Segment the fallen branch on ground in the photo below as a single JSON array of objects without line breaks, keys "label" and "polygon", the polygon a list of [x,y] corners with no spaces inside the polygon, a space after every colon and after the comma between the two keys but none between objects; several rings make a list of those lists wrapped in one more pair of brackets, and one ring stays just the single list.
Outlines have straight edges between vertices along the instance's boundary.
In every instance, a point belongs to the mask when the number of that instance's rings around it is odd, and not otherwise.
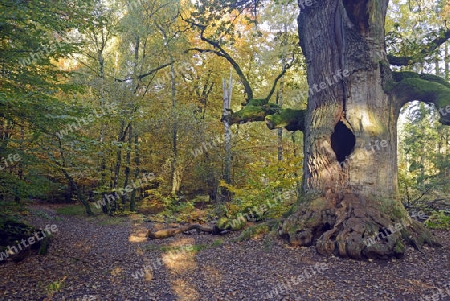
[{"label": "fallen branch on ground", "polygon": [[190,225],[183,226],[176,228],[171,228],[160,230],[153,232],[149,229],[147,236],[151,239],[162,239],[166,238],[171,237],[177,234],[192,230],[197,230],[209,233],[210,233],[214,235],[226,234],[221,232],[228,232],[218,228],[217,226],[204,226],[197,224],[192,224]]}]

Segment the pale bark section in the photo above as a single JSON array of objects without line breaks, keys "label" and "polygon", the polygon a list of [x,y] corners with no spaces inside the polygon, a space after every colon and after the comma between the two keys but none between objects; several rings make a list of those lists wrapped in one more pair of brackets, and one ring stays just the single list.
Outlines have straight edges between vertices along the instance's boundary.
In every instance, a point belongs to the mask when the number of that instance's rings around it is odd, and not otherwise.
[{"label": "pale bark section", "polygon": [[347,101],[347,118],[356,137],[355,149],[352,154],[344,164],[344,168],[348,173],[348,183],[352,190],[366,196],[396,197],[397,191],[397,123],[396,108],[391,106],[390,98],[383,91],[379,69],[373,73],[357,72],[351,76],[350,96]]},{"label": "pale bark section", "polygon": [[230,76],[228,86],[226,79],[223,79],[223,119],[225,130],[225,153],[224,172],[224,176],[223,174],[224,179],[227,184],[231,184],[231,131],[229,119],[230,115],[230,107],[232,95],[233,85],[233,81],[232,72],[230,69]]}]

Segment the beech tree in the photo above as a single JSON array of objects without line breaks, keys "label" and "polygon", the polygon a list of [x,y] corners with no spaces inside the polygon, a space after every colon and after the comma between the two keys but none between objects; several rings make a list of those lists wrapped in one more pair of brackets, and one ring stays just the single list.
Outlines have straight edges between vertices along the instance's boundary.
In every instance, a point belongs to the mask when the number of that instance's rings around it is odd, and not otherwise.
[{"label": "beech tree", "polygon": [[[391,67],[411,65],[417,60],[431,54],[450,37],[450,30],[434,33],[434,40],[429,40],[417,56],[397,57],[386,52],[384,24],[389,0],[372,0],[358,1],[350,0],[308,1],[299,0],[298,30],[300,45],[306,59],[308,84],[310,88],[306,110],[281,109],[267,100],[256,101],[250,97],[243,108],[230,118],[236,123],[265,120],[270,129],[281,127],[291,130],[302,131],[304,135],[303,200],[295,212],[282,223],[278,232],[296,246],[306,246],[315,245],[320,254],[334,254],[352,258],[401,256],[405,251],[405,243],[419,248],[425,243],[436,245],[431,235],[418,223],[411,219],[399,199],[397,177],[397,122],[402,106],[415,100],[435,105],[441,116],[440,123],[450,126],[450,84],[441,78],[433,75],[410,72],[394,72]],[[383,233],[381,240],[369,245],[366,240]]]}]

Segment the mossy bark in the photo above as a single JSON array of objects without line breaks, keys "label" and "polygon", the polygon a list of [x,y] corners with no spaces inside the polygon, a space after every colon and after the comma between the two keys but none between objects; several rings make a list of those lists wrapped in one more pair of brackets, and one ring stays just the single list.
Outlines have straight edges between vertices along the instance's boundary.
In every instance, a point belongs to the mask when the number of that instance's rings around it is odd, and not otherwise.
[{"label": "mossy bark", "polygon": [[418,100],[427,103],[431,103],[435,105],[441,117],[439,121],[443,124],[450,125],[450,83],[446,82],[444,79],[437,76],[426,74],[418,74],[411,72],[393,72],[393,80],[389,86],[388,92],[395,101],[398,111],[404,105],[412,100]]},{"label": "mossy bark", "polygon": [[[45,255],[48,251],[52,237],[48,232],[44,238],[42,234],[38,234],[41,240],[34,239],[34,243],[30,244],[29,243],[28,239],[37,233],[41,233],[41,230],[22,222],[10,220],[6,219],[7,220],[0,220],[0,252],[8,252],[9,256],[6,258],[2,256],[0,263],[6,262],[9,259],[18,262],[24,259],[31,254],[36,254]],[[21,243],[25,240],[25,244]]]},{"label": "mossy bark", "polygon": [[263,99],[254,99],[247,105],[243,107],[240,111],[234,112],[229,116],[230,124],[237,124],[258,121],[265,121],[269,129],[281,128],[285,128],[290,131],[303,131],[305,126],[304,122],[305,120],[305,110],[298,110],[286,108],[287,109],[281,109],[277,104],[268,103]]},{"label": "mossy bark", "polygon": [[265,120],[267,125],[269,129],[282,128],[283,126],[286,130],[293,131],[304,131],[305,125],[305,120],[306,110],[295,110],[287,108],[277,113],[272,115],[266,116]]},{"label": "mossy bark", "polygon": [[237,124],[258,121],[264,121],[266,116],[271,115],[276,113],[280,110],[279,106],[275,104],[268,103],[261,105],[246,105],[240,110],[236,112],[232,112],[232,114],[228,116],[230,124]]},{"label": "mossy bark", "polygon": [[[436,245],[428,231],[419,224],[410,219],[398,197],[397,168],[397,121],[401,104],[418,99],[434,103],[441,107],[448,103],[447,87],[437,79],[431,77],[392,74],[384,47],[384,21],[389,0],[357,2],[341,0],[331,0],[302,8],[299,18],[299,33],[301,46],[307,62],[308,85],[314,93],[310,93],[305,116],[303,180],[302,187],[306,199],[293,214],[286,219],[279,229],[279,233],[295,246],[315,246],[319,253],[359,259],[364,258],[385,258],[402,256],[406,249],[405,245],[410,244],[418,248],[425,243]],[[338,78],[344,72],[349,76]],[[276,116],[267,118],[276,121]]]}]

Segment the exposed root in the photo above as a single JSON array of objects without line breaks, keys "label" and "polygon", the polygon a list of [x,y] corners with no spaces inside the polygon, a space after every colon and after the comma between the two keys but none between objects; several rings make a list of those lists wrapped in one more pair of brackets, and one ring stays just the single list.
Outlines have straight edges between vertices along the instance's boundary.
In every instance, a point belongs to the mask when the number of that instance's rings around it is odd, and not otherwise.
[{"label": "exposed root", "polygon": [[320,197],[313,200],[287,219],[280,228],[280,234],[288,239],[292,246],[309,246],[314,245],[320,254],[329,255],[331,254],[358,259],[367,258],[379,258],[402,257],[406,249],[405,244],[413,245],[417,250],[425,243],[434,246],[438,246],[430,233],[420,224],[411,219],[404,208],[399,207],[396,202],[380,202],[349,193],[341,195],[330,193],[325,197]]}]

